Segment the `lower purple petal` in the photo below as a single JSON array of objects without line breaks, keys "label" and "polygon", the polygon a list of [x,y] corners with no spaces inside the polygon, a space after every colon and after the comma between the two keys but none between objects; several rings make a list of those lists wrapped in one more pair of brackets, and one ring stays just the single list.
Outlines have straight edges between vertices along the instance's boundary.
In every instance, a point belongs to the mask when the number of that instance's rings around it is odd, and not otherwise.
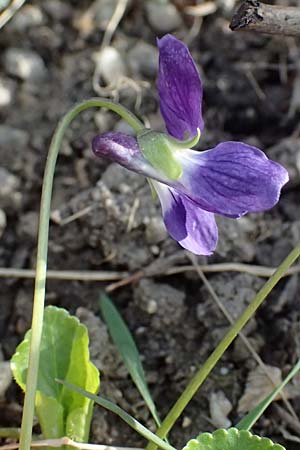
[{"label": "lower purple petal", "polygon": [[178,158],[183,167],[183,175],[179,180],[183,187],[183,192],[190,197],[204,209],[208,211],[236,218],[248,212],[257,212],[270,209],[278,202],[282,186],[289,180],[287,170],[277,163],[269,160],[262,151],[249,145],[238,142],[225,142],[210,150],[202,152],[190,150],[178,152]]},{"label": "lower purple petal", "polygon": [[184,248],[195,254],[204,255],[211,255],[216,248],[218,237],[218,232],[216,223],[213,214],[206,211],[197,206],[194,202],[184,195],[180,194],[174,189],[168,187],[155,181],[153,184],[156,190],[162,206],[164,221],[167,229],[172,238],[176,240]]}]

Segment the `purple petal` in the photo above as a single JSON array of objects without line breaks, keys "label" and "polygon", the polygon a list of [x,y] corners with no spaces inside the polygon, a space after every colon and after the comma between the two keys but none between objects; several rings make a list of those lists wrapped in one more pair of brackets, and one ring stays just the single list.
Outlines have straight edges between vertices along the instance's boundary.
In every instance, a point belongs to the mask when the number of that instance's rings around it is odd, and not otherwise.
[{"label": "purple petal", "polygon": [[141,153],[136,139],[134,137],[118,132],[109,132],[99,135],[95,136],[92,141],[92,147],[94,154],[98,157],[103,157],[122,164],[122,160],[124,164],[129,163],[133,159],[131,158],[140,157]]},{"label": "purple petal", "polygon": [[213,149],[201,153],[191,150],[182,151],[177,154],[179,160],[183,167],[183,175],[179,180],[183,187],[183,192],[189,196],[203,208],[209,211],[231,217],[239,217],[247,212],[257,212],[266,210],[271,208],[278,202],[282,186],[288,181],[288,173],[281,165],[268,159],[264,153],[258,149],[249,145],[238,142],[224,142]]},{"label": "purple petal", "polygon": [[187,47],[180,41],[170,35],[166,35],[161,39],[157,40],[159,51],[159,64],[158,87],[161,113],[165,121],[167,129],[170,135],[180,140],[190,137],[194,137],[197,133],[197,128],[203,129],[203,121],[201,112],[202,94],[203,94],[201,80],[198,71],[191,55]]},{"label": "purple petal", "polygon": [[153,184],[158,194],[162,207],[165,225],[172,238],[178,241],[181,246],[195,254],[204,255],[211,255],[216,248],[218,237],[218,232],[216,223],[213,214],[203,210],[194,203],[194,202],[184,195],[180,194],[174,189],[168,187],[155,181]]},{"label": "purple petal", "polygon": [[117,163],[132,171],[168,184],[168,181],[165,176],[153,167],[143,155],[138,145],[137,141],[134,137],[118,132],[108,132],[94,137],[92,141],[92,150],[97,157],[101,157]]}]

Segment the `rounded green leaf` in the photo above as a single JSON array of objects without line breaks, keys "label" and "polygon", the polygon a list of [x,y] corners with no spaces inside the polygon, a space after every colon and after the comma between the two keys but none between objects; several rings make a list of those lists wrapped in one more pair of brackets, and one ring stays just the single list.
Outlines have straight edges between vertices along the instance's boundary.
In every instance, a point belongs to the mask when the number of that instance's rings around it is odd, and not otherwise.
[{"label": "rounded green leaf", "polygon": [[[56,379],[66,380],[97,394],[99,387],[99,372],[90,360],[88,345],[89,341],[87,328],[75,317],[71,316],[66,310],[52,306],[48,306],[45,311],[41,344],[40,359],[35,407],[44,438],[57,438],[65,435],[79,442],[85,442],[88,438],[92,412],[93,402],[77,393],[66,389],[63,385],[57,383]],[[12,370],[16,381],[22,389],[26,391],[26,380],[31,334],[31,329],[26,334],[23,342],[19,344],[11,361]]]},{"label": "rounded green leaf", "polygon": [[217,429],[213,434],[207,433],[200,434],[196,439],[190,440],[182,450],[285,450],[284,447],[278,444],[274,444],[270,439],[252,435],[249,431],[243,430],[240,431],[234,427],[227,430],[223,429]]}]

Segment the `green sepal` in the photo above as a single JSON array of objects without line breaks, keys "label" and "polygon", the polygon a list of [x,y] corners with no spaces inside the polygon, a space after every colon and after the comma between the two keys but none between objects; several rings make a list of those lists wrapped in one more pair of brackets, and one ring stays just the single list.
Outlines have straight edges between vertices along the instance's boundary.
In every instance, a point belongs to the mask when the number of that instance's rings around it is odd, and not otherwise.
[{"label": "green sepal", "polygon": [[182,173],[182,168],[180,164],[174,156],[174,150],[176,150],[172,141],[166,134],[147,129],[145,129],[137,134],[137,140],[140,148],[144,156],[151,164],[154,168],[158,170],[170,179],[178,179]]},{"label": "green sepal", "polygon": [[195,439],[190,440],[182,450],[285,450],[284,447],[279,444],[274,444],[269,438],[262,438],[256,435],[252,435],[249,431],[243,430],[240,431],[234,427],[229,429],[219,429],[212,433],[205,433],[201,434]]}]

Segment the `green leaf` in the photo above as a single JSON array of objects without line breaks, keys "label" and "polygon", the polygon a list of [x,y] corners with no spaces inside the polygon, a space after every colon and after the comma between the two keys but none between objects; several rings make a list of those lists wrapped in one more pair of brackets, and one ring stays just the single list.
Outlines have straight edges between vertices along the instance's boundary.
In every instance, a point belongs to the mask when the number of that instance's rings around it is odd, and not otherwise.
[{"label": "green leaf", "polygon": [[100,304],[101,312],[110,332],[112,338],[115,344],[118,349],[128,371],[131,377],[144,400],[150,411],[157,425],[160,425],[160,420],[154,403],[151,397],[150,391],[149,391],[138,351],[130,331],[117,310],[108,296],[102,294],[100,298]]},{"label": "green leaf", "polygon": [[[95,393],[99,390],[99,372],[89,359],[88,340],[88,335],[86,327],[80,323],[78,319],[69,315],[67,311],[50,305],[45,310],[42,337],[38,381],[35,403],[36,411],[42,430],[44,438],[56,438],[65,435],[79,442],[83,442],[88,440],[93,403],[91,400],[84,398],[77,393],[66,389],[55,381],[56,378],[65,379]],[[11,362],[12,371],[17,382],[25,392],[26,386],[26,379],[31,331],[26,332],[24,340],[17,348]]]},{"label": "green leaf", "polygon": [[247,430],[251,429],[252,427],[264,412],[274,399],[291,379],[300,369],[300,359],[297,363],[287,376],[277,388],[270,394],[256,407],[245,416],[236,426],[237,429],[242,430],[242,429]]},{"label": "green leaf", "polygon": [[285,450],[284,447],[278,444],[274,444],[270,439],[252,435],[249,431],[243,430],[240,431],[234,427],[227,430],[223,429],[217,429],[213,434],[207,433],[200,434],[196,439],[190,440],[182,450]]}]

